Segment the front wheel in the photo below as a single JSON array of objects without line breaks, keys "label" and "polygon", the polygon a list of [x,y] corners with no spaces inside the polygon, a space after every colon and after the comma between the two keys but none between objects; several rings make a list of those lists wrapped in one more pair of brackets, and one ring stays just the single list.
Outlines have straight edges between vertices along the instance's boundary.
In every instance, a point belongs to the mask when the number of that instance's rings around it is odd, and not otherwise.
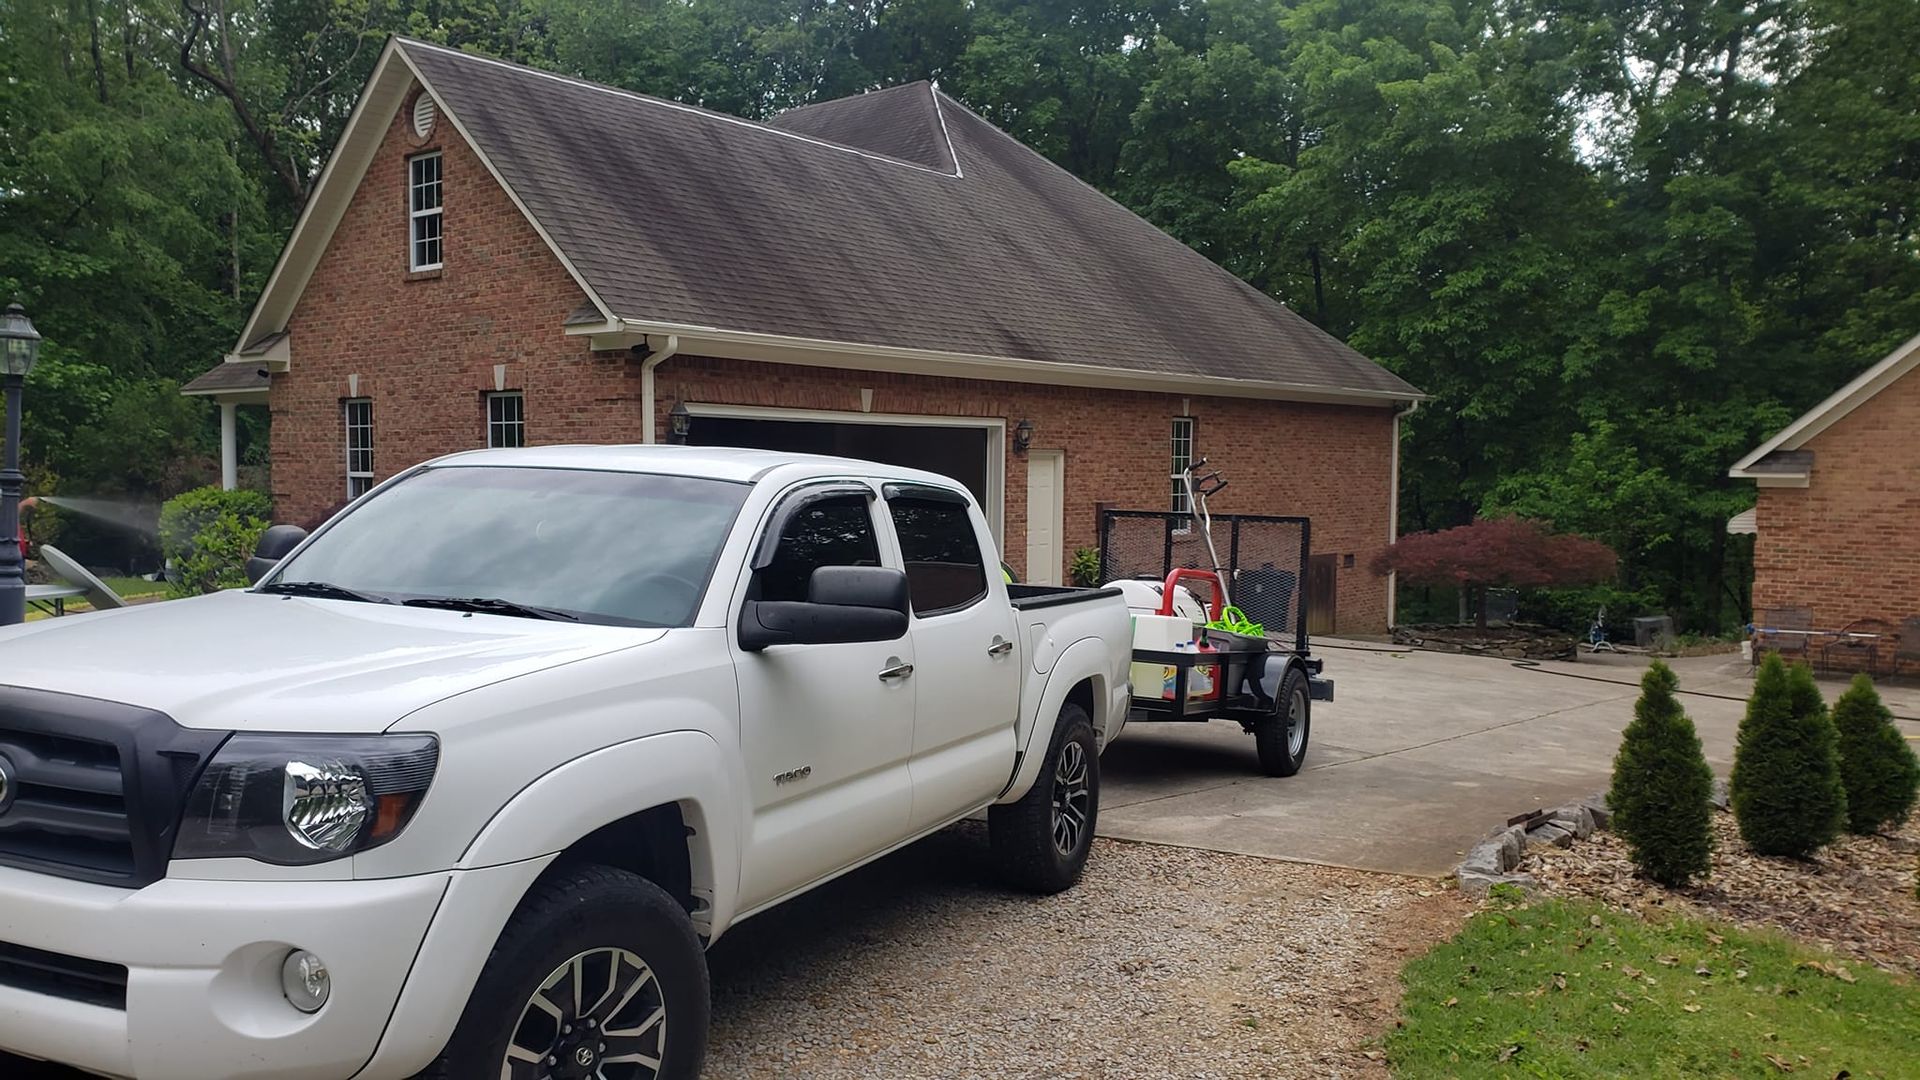
[{"label": "front wheel", "polygon": [[536,887],[502,933],[442,1057],[418,1077],[423,1080],[697,1080],[703,1062],[709,1016],[709,983],[703,950],[684,909],[657,885],[629,872],[594,865],[556,876]]},{"label": "front wheel", "polygon": [[1089,716],[1079,704],[1069,703],[1061,709],[1047,758],[1032,788],[1017,802],[990,807],[988,820],[990,846],[1000,877],[1013,887],[1040,894],[1059,893],[1078,882],[1089,854],[1097,820],[1100,778],[1098,748]]},{"label": "front wheel", "polygon": [[1253,730],[1261,769],[1267,776],[1286,777],[1295,775],[1303,765],[1310,732],[1310,696],[1306,678],[1299,666],[1290,666],[1282,680],[1277,697],[1275,711],[1256,722]]}]

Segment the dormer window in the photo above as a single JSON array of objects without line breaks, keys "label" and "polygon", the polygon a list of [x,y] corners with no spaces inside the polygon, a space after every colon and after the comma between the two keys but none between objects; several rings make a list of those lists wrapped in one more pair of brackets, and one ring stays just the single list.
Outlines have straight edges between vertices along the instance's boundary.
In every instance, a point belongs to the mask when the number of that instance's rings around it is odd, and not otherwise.
[{"label": "dormer window", "polygon": [[441,153],[435,152],[409,158],[410,255],[409,266],[411,271],[435,270],[442,266],[442,210]]}]

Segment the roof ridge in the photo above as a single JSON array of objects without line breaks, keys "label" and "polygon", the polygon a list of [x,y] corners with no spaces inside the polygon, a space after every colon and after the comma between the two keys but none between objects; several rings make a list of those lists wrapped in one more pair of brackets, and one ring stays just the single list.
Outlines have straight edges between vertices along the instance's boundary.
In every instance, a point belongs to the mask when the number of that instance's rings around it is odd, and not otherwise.
[{"label": "roof ridge", "polygon": [[[776,127],[769,124],[698,106],[499,59],[401,35],[393,36],[404,48],[418,47],[477,63],[494,66],[525,75],[547,79],[582,89],[623,97],[643,104],[673,110],[706,119],[730,124],[812,145],[938,176],[958,177],[958,172],[949,172],[867,150]],[[855,99],[865,94],[831,100],[838,101]],[[824,105],[832,102],[819,102],[814,105]]]}]

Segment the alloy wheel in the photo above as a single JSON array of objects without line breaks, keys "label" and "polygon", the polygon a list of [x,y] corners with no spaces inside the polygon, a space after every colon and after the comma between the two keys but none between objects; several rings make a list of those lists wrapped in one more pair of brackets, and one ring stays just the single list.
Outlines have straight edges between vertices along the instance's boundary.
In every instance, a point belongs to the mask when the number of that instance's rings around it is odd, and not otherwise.
[{"label": "alloy wheel", "polygon": [[579,953],[553,970],[527,1002],[509,1040],[499,1073],[500,1080],[658,1080],[666,1045],[667,1016],[662,988],[652,969],[633,951],[608,947]]},{"label": "alloy wheel", "polygon": [[1080,849],[1089,823],[1091,804],[1090,769],[1084,746],[1076,740],[1062,743],[1055,771],[1052,798],[1052,837],[1056,850],[1063,856],[1070,858]]}]

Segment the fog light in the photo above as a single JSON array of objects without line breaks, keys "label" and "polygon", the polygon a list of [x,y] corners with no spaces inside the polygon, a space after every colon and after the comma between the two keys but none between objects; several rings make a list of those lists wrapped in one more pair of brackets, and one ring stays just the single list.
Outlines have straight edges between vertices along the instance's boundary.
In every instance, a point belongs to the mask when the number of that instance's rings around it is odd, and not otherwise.
[{"label": "fog light", "polygon": [[305,1013],[314,1013],[324,1006],[330,996],[330,976],[324,962],[315,954],[302,950],[294,950],[284,961],[282,969],[283,990],[289,1002],[297,1009]]}]

